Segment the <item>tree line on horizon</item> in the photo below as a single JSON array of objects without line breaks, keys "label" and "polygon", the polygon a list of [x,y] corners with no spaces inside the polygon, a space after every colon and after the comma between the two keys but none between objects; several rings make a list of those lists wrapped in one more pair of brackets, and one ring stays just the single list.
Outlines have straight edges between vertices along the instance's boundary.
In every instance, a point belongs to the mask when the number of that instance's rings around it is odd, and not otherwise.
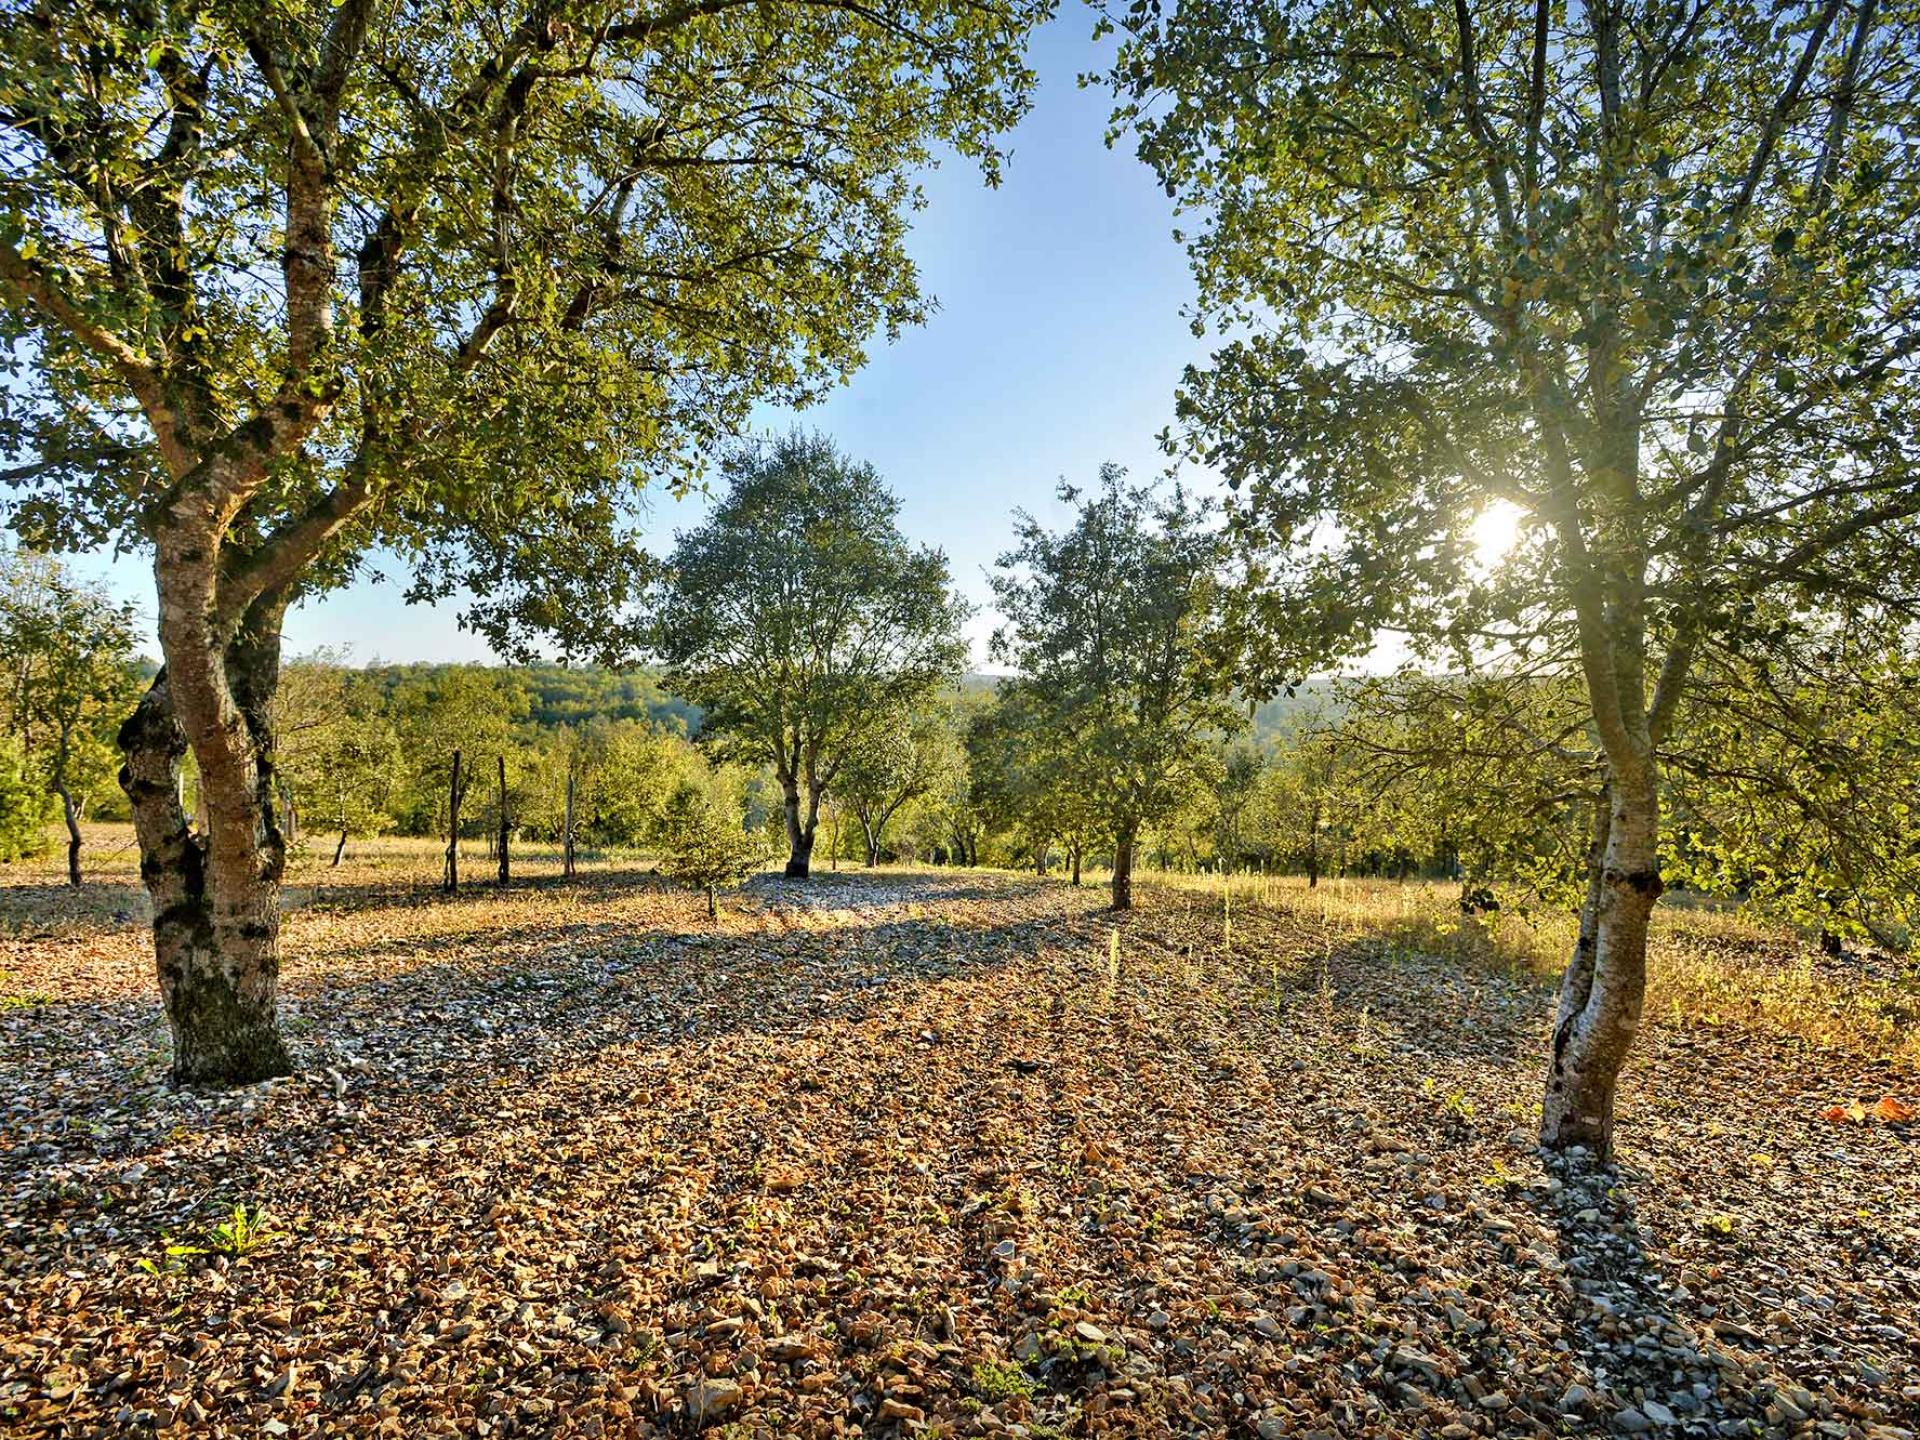
[{"label": "tree line on horizon", "polygon": [[[1238,707],[1366,651],[1388,629],[1462,691],[1427,705],[1417,679],[1390,698],[1370,774],[1472,795],[1488,775],[1516,835],[1550,818],[1579,919],[1551,1042],[1542,1140],[1611,1149],[1614,1089],[1644,1006],[1648,920],[1665,886],[1723,875],[1752,893],[1860,912],[1893,937],[1909,833],[1862,757],[1906,775],[1920,569],[1919,59],[1914,0],[1377,3],[1105,0],[1114,126],[1180,209],[1208,355],[1185,372],[1165,445],[1228,482],[1220,524],[1192,501],[1101,476],[1057,533],[1023,520],[1001,574],[1010,792],[1063,795],[1054,830],[1107,843],[1120,905],[1132,855],[1199,779],[1197,755]],[[162,664],[119,733],[179,1081],[236,1084],[289,1068],[276,1017],[278,890],[286,863],[275,733],[287,605],[353,577],[376,544],[410,561],[412,597],[469,596],[471,623],[512,658],[549,644],[608,659],[650,644],[729,760],[773,773],[790,872],[807,873],[824,803],[863,747],[853,715],[922,697],[954,668],[951,600],[936,556],[905,543],[857,462],[734,461],[721,514],[664,560],[640,553],[631,518],[646,486],[688,487],[741,436],[755,404],[803,406],[860,367],[868,345],[928,313],[904,241],[919,167],[947,152],[995,178],[1035,82],[1024,51],[1050,0],[658,6],[337,3],[215,9],[31,3],[11,17],[0,84],[0,312],[11,375],[0,417],[15,533],[39,551],[119,543],[153,556]],[[864,665],[767,676],[726,587],[766,551],[751,535],[837,557]],[[1522,515],[1520,542],[1499,566],[1478,564],[1471,527],[1495,503]],[[816,638],[796,596],[761,593],[757,611],[794,656]],[[678,808],[718,865],[728,827],[692,800]],[[829,519],[782,530],[766,496]],[[201,814],[181,803],[189,754]]]},{"label": "tree line on horizon", "polygon": [[[289,845],[326,846],[337,866],[352,838],[436,837],[449,845],[445,885],[457,889],[459,841],[483,840],[504,884],[513,847],[528,841],[559,847],[569,876],[577,851],[641,853],[710,892],[783,852],[796,879],[824,834],[829,864],[929,863],[1108,872],[1114,908],[1127,907],[1133,852],[1158,871],[1450,879],[1464,912],[1573,905],[1583,875],[1579,696],[1563,681],[1517,671],[1455,674],[1408,663],[1392,673],[1309,684],[1251,706],[1220,664],[1228,547],[1204,506],[1104,470],[1094,490],[1060,489],[1075,523],[1055,534],[1021,512],[992,587],[1007,611],[991,653],[1018,668],[999,677],[966,673],[957,628],[965,614],[936,551],[917,551],[920,567],[849,565],[850,549],[909,557],[885,483],[823,437],[795,435],[735,454],[730,499],[682,543],[655,602],[662,646],[688,613],[731,615],[730,653],[703,627],[668,669],[434,663],[352,665],[337,652],[287,662],[274,711],[276,802]],[[1661,864],[1672,883],[1798,927],[1835,949],[1851,940],[1906,951],[1920,887],[1920,827],[1907,800],[1920,776],[1920,676],[1899,650],[1848,655],[1849,670],[1722,677],[1717,710],[1662,798],[1674,820]],[[31,853],[58,798],[68,818],[126,816],[110,782],[116,731],[150,667],[133,649],[130,613],[44,557],[16,554],[0,570],[0,664],[13,681],[6,707],[13,768],[0,776],[0,815],[27,817],[0,837],[0,856]],[[1560,735],[1562,765],[1542,764],[1536,735]],[[668,681],[715,704],[713,722]],[[805,763],[781,776],[782,752],[811,758]],[[803,797],[813,833],[792,827]]]}]

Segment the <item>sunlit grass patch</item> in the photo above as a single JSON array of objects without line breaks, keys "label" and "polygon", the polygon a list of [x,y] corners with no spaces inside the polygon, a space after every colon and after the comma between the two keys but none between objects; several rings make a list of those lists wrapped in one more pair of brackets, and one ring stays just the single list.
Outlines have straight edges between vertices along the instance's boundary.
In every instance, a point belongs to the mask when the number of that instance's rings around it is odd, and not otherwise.
[{"label": "sunlit grass patch", "polygon": [[[1647,1017],[1658,1024],[1746,1027],[1920,1066],[1920,974],[1909,966],[1901,979],[1823,958],[1805,938],[1734,908],[1678,896],[1657,907],[1650,950]],[[1576,939],[1576,916],[1558,910],[1505,910],[1475,915],[1461,913],[1456,884],[1329,877],[1310,888],[1303,877],[1244,875],[1232,880],[1233,905],[1282,909],[1339,939],[1385,941],[1384,957],[1422,953],[1548,987],[1558,978]],[[1225,915],[1224,887],[1219,876],[1161,873],[1153,881],[1196,897],[1207,896]]]}]

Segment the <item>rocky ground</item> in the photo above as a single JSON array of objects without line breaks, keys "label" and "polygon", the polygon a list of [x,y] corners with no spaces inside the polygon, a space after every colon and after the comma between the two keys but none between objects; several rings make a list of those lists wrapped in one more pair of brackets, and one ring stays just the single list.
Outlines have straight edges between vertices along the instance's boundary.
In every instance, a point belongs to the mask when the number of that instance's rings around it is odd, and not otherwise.
[{"label": "rocky ground", "polygon": [[[1770,1034],[1655,1018],[1628,1082],[1618,1169],[1540,1158],[1531,1143],[1550,995],[1533,979],[1468,972],[1364,936],[1334,936],[1283,909],[1235,912],[1228,952],[1215,899],[1160,890],[1115,928],[1092,892],[1002,875],[824,876],[808,888],[760,881],[710,930],[696,901],[633,875],[443,899],[380,886],[323,893],[288,918],[286,1004],[302,1074],[234,1095],[173,1093],[137,922],[111,897],[37,933],[14,896],[0,1015],[0,1430],[10,1434],[812,1436],[1908,1435],[1920,1416],[1920,1126],[1872,1116],[1879,1098],[1916,1099],[1912,1072]],[[1857,1099],[1865,1120],[1821,1118]]]}]

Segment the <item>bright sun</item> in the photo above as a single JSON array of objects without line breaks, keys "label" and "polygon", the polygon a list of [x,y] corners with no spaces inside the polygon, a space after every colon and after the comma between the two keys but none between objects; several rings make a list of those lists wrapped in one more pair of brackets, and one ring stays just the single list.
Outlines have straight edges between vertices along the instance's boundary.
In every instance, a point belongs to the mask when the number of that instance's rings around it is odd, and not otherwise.
[{"label": "bright sun", "polygon": [[1520,525],[1526,513],[1522,508],[1502,498],[1492,502],[1472,522],[1470,532],[1479,564],[1488,570],[1497,567],[1511,549],[1518,538]]}]

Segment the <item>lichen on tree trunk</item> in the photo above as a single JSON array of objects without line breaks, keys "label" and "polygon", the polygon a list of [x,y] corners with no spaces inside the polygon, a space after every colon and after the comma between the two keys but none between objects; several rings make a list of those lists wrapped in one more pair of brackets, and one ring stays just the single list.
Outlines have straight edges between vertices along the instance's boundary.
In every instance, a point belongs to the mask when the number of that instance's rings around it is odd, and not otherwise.
[{"label": "lichen on tree trunk", "polygon": [[1617,1082],[1642,1018],[1646,980],[1646,955],[1651,913],[1662,889],[1657,860],[1658,793],[1650,768],[1631,781],[1614,780],[1604,787],[1596,803],[1588,860],[1589,880],[1575,948],[1562,981],[1542,1115],[1541,1142],[1553,1149],[1585,1146],[1605,1161],[1612,1155]]},{"label": "lichen on tree trunk", "polygon": [[[168,671],[162,670],[119,735],[125,761],[120,780],[130,799],[141,855],[141,874],[152,902],[156,970],[175,1050],[171,1077],[179,1084],[243,1084],[289,1072],[291,1064],[277,1027],[279,857],[276,832],[249,847],[252,854],[212,863],[213,834],[194,834],[180,801],[179,771],[189,744],[174,710]],[[270,791],[262,830],[272,826]]]}]

